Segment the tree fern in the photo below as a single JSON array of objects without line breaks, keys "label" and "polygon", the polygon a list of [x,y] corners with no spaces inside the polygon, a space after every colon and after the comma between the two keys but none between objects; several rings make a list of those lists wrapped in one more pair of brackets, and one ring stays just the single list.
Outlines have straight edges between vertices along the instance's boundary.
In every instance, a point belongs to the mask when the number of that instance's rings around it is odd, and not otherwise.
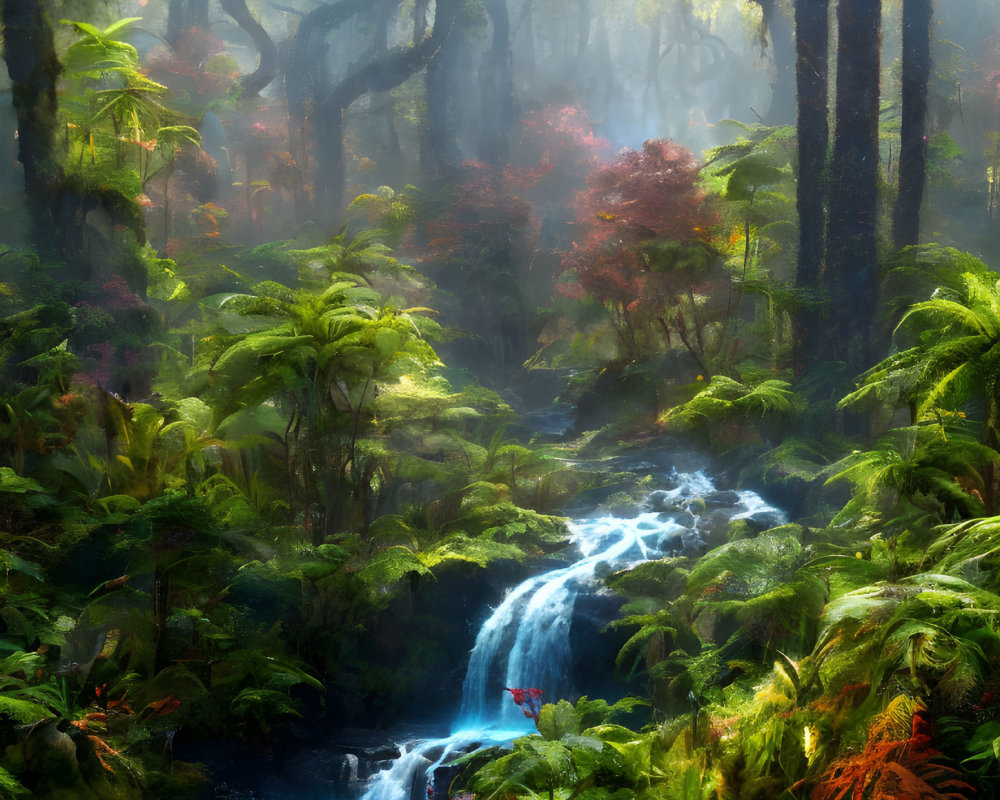
[{"label": "tree fern", "polygon": [[986,271],[963,272],[950,286],[939,287],[930,299],[913,305],[903,316],[896,330],[898,334],[912,330],[921,338],[921,344],[886,359],[863,376],[861,386],[843,400],[842,404],[855,403],[869,396],[910,406],[913,423],[933,418],[936,407],[956,409],[969,400],[979,401],[985,410],[986,444],[994,449],[1000,448],[1000,393],[1000,294],[997,287],[997,275]]},{"label": "tree fern", "polygon": [[868,450],[853,452],[828,467],[827,484],[842,481],[851,483],[866,509],[880,509],[884,515],[891,513],[896,508],[887,508],[881,503],[883,492],[888,490],[897,503],[902,499],[923,510],[938,514],[942,520],[957,512],[964,516],[982,514],[984,507],[978,489],[982,489],[982,478],[979,470],[988,465],[1000,463],[1000,455],[992,448],[982,445],[953,425],[928,424],[894,429]]}]

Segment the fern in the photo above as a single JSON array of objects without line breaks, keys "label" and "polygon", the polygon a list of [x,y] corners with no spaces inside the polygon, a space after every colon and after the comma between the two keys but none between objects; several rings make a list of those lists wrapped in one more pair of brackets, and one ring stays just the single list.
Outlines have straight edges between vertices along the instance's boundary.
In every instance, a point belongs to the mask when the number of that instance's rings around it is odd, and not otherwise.
[{"label": "fern", "polygon": [[887,800],[964,800],[973,787],[961,779],[961,772],[944,762],[943,754],[931,746],[930,726],[926,718],[926,708],[918,702],[904,696],[896,696],[884,711],[874,718],[869,728],[867,744],[862,752],[835,762],[826,770],[812,794],[812,800],[840,800],[848,795],[857,798],[876,798]]},{"label": "fern", "polygon": [[6,769],[0,766],[0,796],[7,800],[7,798],[15,798],[24,795],[32,794],[18,779]]},{"label": "fern", "polygon": [[55,715],[46,706],[37,701],[14,697],[7,694],[0,694],[0,714],[8,717],[21,724],[29,724]]},{"label": "fern", "polygon": [[414,573],[421,575],[432,575],[431,571],[424,563],[418,555],[406,547],[400,545],[387,548],[375,555],[358,573],[358,577],[374,591],[379,591],[385,587],[397,583],[409,574]]},{"label": "fern", "polygon": [[979,589],[965,581],[949,576],[924,573],[895,584],[881,584],[850,592],[830,602],[824,611],[819,639],[807,666],[829,691],[837,691],[852,683],[872,683],[871,701],[893,680],[906,680],[920,694],[936,691],[953,703],[969,699],[982,684],[986,663],[984,648],[996,648],[1000,640],[992,628],[994,616],[1000,611],[1000,600],[991,593]]}]

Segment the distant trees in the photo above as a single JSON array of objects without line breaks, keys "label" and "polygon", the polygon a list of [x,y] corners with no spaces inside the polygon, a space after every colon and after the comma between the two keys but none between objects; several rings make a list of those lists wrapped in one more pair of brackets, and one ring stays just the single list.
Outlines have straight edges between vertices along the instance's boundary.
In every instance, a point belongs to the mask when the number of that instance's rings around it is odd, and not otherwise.
[{"label": "distant trees", "polygon": [[[772,101],[765,118],[767,123],[775,125],[788,124],[792,121],[795,112],[794,103],[794,90],[796,79],[794,68],[796,53],[791,22],[781,8],[779,0],[753,0],[762,10],[762,33],[770,38],[775,73],[772,85]],[[827,6],[826,0],[819,0],[815,5]]]},{"label": "distant trees", "polygon": [[[294,72],[286,77],[291,121],[290,129],[305,128],[308,108],[315,147],[316,168],[314,217],[326,226],[340,221],[345,206],[344,114],[355,101],[369,92],[385,92],[398,86],[423,68],[440,53],[451,32],[460,4],[455,0],[441,0],[435,5],[433,31],[426,36],[423,18],[414,19],[414,37],[409,44],[388,48],[388,21],[399,2],[386,0],[373,6],[346,0],[333,6],[322,6],[305,18],[301,24],[295,51],[291,56],[290,67]],[[327,75],[325,37],[352,17],[368,13],[373,16],[368,20],[372,33],[371,42],[359,60],[337,78]]]},{"label": "distant trees", "polygon": [[244,98],[254,97],[278,76],[278,49],[268,33],[247,7],[246,0],[220,0],[222,7],[250,37],[259,54],[259,63],[255,70],[241,79],[240,85]]}]

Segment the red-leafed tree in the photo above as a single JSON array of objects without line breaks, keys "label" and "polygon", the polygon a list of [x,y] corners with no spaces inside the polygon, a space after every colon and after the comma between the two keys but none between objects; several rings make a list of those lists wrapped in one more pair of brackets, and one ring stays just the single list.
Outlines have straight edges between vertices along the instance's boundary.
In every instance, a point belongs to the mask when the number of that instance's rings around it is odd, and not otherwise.
[{"label": "red-leafed tree", "polygon": [[471,334],[483,351],[481,355],[500,365],[521,363],[527,355],[527,307],[523,293],[526,269],[530,268],[539,239],[541,221],[523,192],[538,179],[538,172],[511,168],[499,169],[481,162],[466,162],[461,168],[463,180],[455,189],[454,200],[442,216],[424,226],[428,238],[426,267],[439,285],[462,300],[453,310],[459,325]]},{"label": "red-leafed tree", "polygon": [[583,186],[587,177],[611,148],[606,141],[595,136],[587,116],[579,107],[548,105],[525,115],[521,124],[517,163],[501,166],[467,160],[458,170],[459,181],[453,190],[453,200],[437,217],[422,224],[422,233],[428,241],[424,264],[441,287],[463,300],[451,311],[460,326],[472,335],[485,356],[498,365],[521,365],[534,345],[534,308],[549,303],[559,265],[559,251],[570,243],[565,224],[573,212],[565,203],[566,194]]},{"label": "red-leafed tree", "polygon": [[716,218],[697,182],[699,165],[691,151],[669,140],[649,140],[640,151],[627,150],[612,163],[593,172],[577,199],[577,224],[581,234],[563,260],[563,267],[575,273],[579,293],[590,293],[603,302],[621,339],[623,355],[630,360],[646,356],[654,345],[650,338],[649,329],[658,330],[669,348],[677,337],[697,359],[703,372],[708,372],[713,343],[709,341],[711,269],[715,260],[708,239]]}]

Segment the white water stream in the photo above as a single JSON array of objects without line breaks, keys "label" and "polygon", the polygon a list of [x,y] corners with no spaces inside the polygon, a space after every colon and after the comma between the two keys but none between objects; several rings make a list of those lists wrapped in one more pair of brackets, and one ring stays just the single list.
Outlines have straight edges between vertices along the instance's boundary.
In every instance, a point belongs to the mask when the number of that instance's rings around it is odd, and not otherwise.
[{"label": "white water stream", "polygon": [[[653,510],[628,519],[606,516],[578,519],[570,522],[571,539],[581,557],[574,564],[532,577],[512,589],[483,625],[475,641],[463,687],[462,705],[449,736],[439,739],[412,741],[400,744],[401,757],[375,777],[363,800],[426,800],[428,780],[436,768],[477,745],[501,744],[534,731],[534,722],[523,715],[504,688],[541,688],[544,702],[555,702],[573,692],[570,631],[575,603],[581,592],[601,590],[600,575],[663,556],[662,543],[679,538],[686,542],[697,540],[706,498],[719,494],[710,480],[700,472],[675,476],[673,489],[657,492],[657,508],[672,507],[690,512],[694,523],[686,528],[667,515]],[[731,520],[765,513],[782,516],[753,492],[739,492],[735,501],[724,509]]]}]

